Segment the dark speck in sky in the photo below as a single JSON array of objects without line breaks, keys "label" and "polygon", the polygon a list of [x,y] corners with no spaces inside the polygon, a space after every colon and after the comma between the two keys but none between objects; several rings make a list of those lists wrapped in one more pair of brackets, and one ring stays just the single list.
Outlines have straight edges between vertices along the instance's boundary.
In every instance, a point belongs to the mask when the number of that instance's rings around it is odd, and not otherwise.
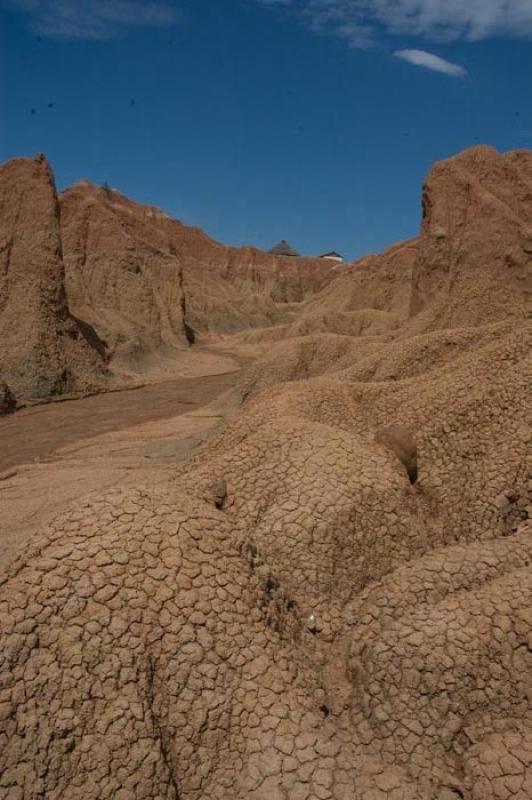
[{"label": "dark speck in sky", "polygon": [[[317,35],[282,9],[404,7],[408,0],[291,0],[270,0],[267,14],[257,0],[242,2],[115,0],[84,3],[79,0],[0,0],[0,30],[4,31],[0,68],[10,81],[0,79],[3,121],[0,125],[0,160],[47,149],[61,186],[82,173],[97,183],[103,175],[126,194],[178,215],[186,202],[189,214],[216,239],[237,245],[252,237],[263,243],[286,237],[306,253],[335,248],[351,257],[377,251],[418,231],[419,185],[432,163],[481,141],[502,151],[531,146],[532,108],[529,98],[532,55],[523,26],[521,47],[503,30],[471,45],[460,22],[457,43],[426,48],[465,64],[471,59],[470,79],[463,80],[403,63],[391,54],[414,43],[406,30],[399,34],[374,31],[379,47],[350,49],[350,33],[331,19],[328,29],[338,29],[339,37]],[[160,18],[147,8],[185,8],[183,25],[144,26],[143,20]],[[433,7],[480,7],[489,3],[432,2]],[[430,6],[430,0],[409,0],[411,6]],[[139,8],[139,17],[132,20],[125,8]],[[94,13],[72,11],[88,6]],[[520,0],[521,6],[530,6],[532,0]]]}]

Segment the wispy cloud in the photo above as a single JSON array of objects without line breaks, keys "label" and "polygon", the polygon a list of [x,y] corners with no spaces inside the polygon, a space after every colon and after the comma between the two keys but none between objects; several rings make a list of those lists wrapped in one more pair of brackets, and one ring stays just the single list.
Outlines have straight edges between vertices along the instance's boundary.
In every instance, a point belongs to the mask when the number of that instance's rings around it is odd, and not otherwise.
[{"label": "wispy cloud", "polygon": [[468,72],[461,66],[448,61],[434,54],[424,50],[414,49],[405,49],[394,52],[394,56],[410,63],[416,66],[422,67],[454,77],[464,77]]},{"label": "wispy cloud", "polygon": [[112,38],[122,30],[129,27],[160,26],[172,25],[177,21],[178,17],[174,4],[165,0],[7,0],[9,5],[28,14],[33,29],[40,34],[56,38],[68,38],[104,40]]},{"label": "wispy cloud", "polygon": [[267,6],[288,9],[300,15],[315,31],[330,32],[342,37],[353,47],[365,47],[376,44],[385,36],[405,36],[439,42],[466,41],[476,41],[492,37],[503,36],[518,38],[532,38],[532,0],[257,0]]}]

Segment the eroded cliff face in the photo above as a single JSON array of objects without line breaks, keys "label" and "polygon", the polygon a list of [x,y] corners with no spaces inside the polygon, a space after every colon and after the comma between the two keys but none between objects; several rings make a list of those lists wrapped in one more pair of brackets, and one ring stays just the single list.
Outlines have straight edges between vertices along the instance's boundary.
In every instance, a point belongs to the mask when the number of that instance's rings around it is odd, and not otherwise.
[{"label": "eroded cliff face", "polygon": [[324,332],[354,336],[375,336],[395,333],[400,329],[416,334],[447,328],[467,327],[513,319],[523,319],[529,313],[532,294],[532,154],[528,151],[516,151],[501,155],[491,147],[475,147],[434,166],[425,183],[422,196],[423,218],[418,239],[396,245],[381,254],[369,256],[354,263],[305,306],[290,330],[291,335]]},{"label": "eroded cliff face", "polygon": [[291,305],[320,290],[337,272],[336,266],[322,260],[290,259],[268,255],[252,248],[227,248],[213,241],[199,229],[186,227],[154,208],[132,202],[115,191],[82,182],[63,194],[58,202],[52,172],[44,157],[14,160],[1,168],[0,207],[0,332],[4,337],[0,350],[0,374],[17,393],[40,396],[99,387],[104,379],[105,365],[122,377],[141,375],[160,365],[169,364],[198,338],[277,322],[290,314]]},{"label": "eroded cliff face", "polygon": [[321,289],[335,273],[334,266],[321,260],[290,259],[271,256],[251,248],[228,248],[215,242],[198,229],[185,226],[154,208],[134,203],[116,192],[81,183],[66,191],[61,198],[61,223],[69,301],[80,317],[87,319],[109,344],[115,358],[140,359],[147,353],[186,346],[193,337],[270,324],[283,318],[288,303],[301,302],[308,295]]},{"label": "eroded cliff face", "polygon": [[420,327],[453,327],[500,321],[512,317],[523,317],[532,296],[532,154],[527,151],[516,151],[502,155],[492,148],[476,147],[435,166],[428,177],[423,194],[423,221],[412,285],[411,315],[420,315]]},{"label": "eroded cliff face", "polygon": [[[532,796],[532,501],[529,391],[532,368],[532,332],[526,284],[518,275],[527,266],[520,231],[529,165],[528,155],[508,154],[508,170],[488,151],[474,151],[456,160],[478,202],[445,201],[445,181],[428,192],[425,225],[420,240],[361,263],[303,308],[296,323],[268,330],[268,352],[242,377],[239,412],[185,463],[154,472],[144,485],[119,487],[91,496],[56,518],[0,580],[0,799],[107,800],[526,800]],[[502,257],[508,246],[521,261],[508,284],[501,280]],[[431,227],[448,220],[451,258],[442,261],[442,232]],[[344,331],[334,332],[334,306],[341,296]],[[484,218],[493,239],[494,260],[478,229]],[[451,174],[448,192],[456,191],[455,164],[435,168]]]},{"label": "eroded cliff face", "polygon": [[69,302],[76,315],[89,322],[107,344],[114,365],[142,371],[143,361],[156,351],[162,355],[187,346],[182,266],[174,251],[168,232],[168,220],[152,209],[135,206],[117,193],[82,183],[61,196],[61,228],[66,274],[66,286]]},{"label": "eroded cliff face", "polygon": [[391,247],[381,254],[368,256],[348,266],[322,292],[309,300],[291,328],[291,333],[308,334],[327,331],[333,333],[351,336],[382,335],[396,330],[409,318],[412,286],[412,277],[417,255],[417,240],[411,240]]},{"label": "eroded cliff face", "polygon": [[16,392],[45,395],[99,384],[103,363],[132,375],[145,373],[154,362],[169,362],[196,339],[243,330],[276,326],[273,331],[258,331],[257,340],[283,338],[325,332],[349,336],[394,335],[406,322],[413,333],[526,316],[532,288],[532,157],[525,151],[503,155],[481,146],[435,166],[427,180],[423,196],[424,215],[420,237],[346,267],[319,260],[273,256],[251,248],[226,248],[196,229],[185,226],[156,209],[133,202],[114,191],[81,182],[60,197],[60,214],[51,169],[44,159],[17,160],[2,167],[2,260],[0,306],[4,342],[0,372]]},{"label": "eroded cliff face", "polygon": [[15,159],[0,168],[0,374],[17,393],[36,396],[47,396],[68,391],[81,390],[102,385],[104,378],[103,362],[100,354],[89,339],[89,328],[83,329],[71,315],[66,298],[57,195],[50,166],[42,155],[32,159]]}]

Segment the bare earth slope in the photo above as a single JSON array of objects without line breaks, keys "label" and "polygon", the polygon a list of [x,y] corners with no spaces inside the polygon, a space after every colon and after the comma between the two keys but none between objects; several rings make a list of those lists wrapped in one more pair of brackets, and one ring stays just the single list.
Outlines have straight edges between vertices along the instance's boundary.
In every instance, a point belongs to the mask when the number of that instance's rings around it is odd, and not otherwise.
[{"label": "bare earth slope", "polygon": [[529,151],[517,151],[502,155],[492,148],[478,147],[465,152],[457,157],[437,164],[428,177],[423,196],[424,218],[418,248],[418,257],[414,272],[411,313],[419,314],[418,329],[456,327],[494,322],[514,316],[522,317],[532,297],[532,277],[530,267],[532,255],[532,157]]},{"label": "bare earth slope", "polygon": [[309,300],[295,324],[280,337],[325,332],[358,336],[380,335],[396,331],[409,317],[411,321],[406,329],[414,332],[427,332],[436,329],[468,327],[514,318],[521,319],[529,312],[532,295],[532,154],[528,151],[516,151],[502,155],[492,148],[482,146],[470,149],[451,159],[438,163],[431,171],[423,189],[423,222],[418,239],[397,245],[380,255],[367,257],[353,264],[316,297]]},{"label": "bare earth slope", "polygon": [[364,258],[345,271],[318,295],[307,303],[305,310],[291,329],[292,334],[309,334],[322,331],[355,336],[364,335],[379,335],[396,330],[408,317],[410,312],[412,276],[417,254],[417,241],[410,241],[394,246],[382,254]]},{"label": "bare earth slope", "polygon": [[181,264],[172,256],[165,218],[150,209],[142,209],[134,215],[132,205],[118,194],[86,184],[80,184],[61,196],[61,228],[66,274],[66,287],[70,305],[78,316],[89,321],[105,341],[115,363],[141,368],[141,359],[158,350],[159,354],[188,346],[185,322],[185,302]]},{"label": "bare earth slope", "polygon": [[330,261],[275,257],[251,248],[227,248],[215,242],[198,229],[185,226],[156,209],[132,202],[113,190],[99,189],[84,181],[63,193],[61,200],[61,222],[69,302],[80,317],[89,321],[110,346],[116,361],[122,359],[142,370],[142,360],[151,354],[186,346],[192,339],[210,332],[226,332],[276,322],[284,316],[286,303],[301,302],[308,294],[320,290],[336,272]]},{"label": "bare earth slope", "polygon": [[222,333],[275,323],[293,316],[293,307],[324,287],[337,274],[338,268],[326,260],[276,257],[251,248],[228,248],[213,241],[200,230],[187,227],[156,209],[130,201],[116,191],[80,182],[57,198],[52,171],[43,156],[32,159],[16,159],[0,167],[0,377],[18,394],[42,397],[102,387],[106,366],[116,379],[173,375],[192,342]]},{"label": "bare earth slope", "polygon": [[[145,482],[91,495],[55,519],[7,569],[0,588],[0,797],[99,800],[458,800],[530,800],[532,793],[532,461],[529,395],[532,382],[532,333],[527,276],[532,265],[525,239],[531,154],[474,150],[435,168],[426,190],[432,199],[419,240],[375,258],[375,294],[367,264],[351,272],[355,290],[349,298],[346,275],[305,306],[296,322],[279,329],[286,340],[273,345],[241,380],[239,411],[184,464],[174,464]],[[342,314],[365,310],[390,315],[379,333],[371,326],[331,328],[335,291],[347,298]],[[383,430],[393,423],[417,449],[417,478],[387,445]],[[325,324],[305,330],[317,308]],[[389,269],[396,262],[400,273],[396,286]],[[509,267],[503,256],[509,251],[517,265]],[[384,290],[377,276],[390,275]]]},{"label": "bare earth slope", "polygon": [[44,396],[103,385],[104,375],[101,344],[89,326],[82,325],[70,314],[66,300],[57,197],[52,172],[43,156],[32,159],[16,159],[0,168],[0,374],[17,393]]}]

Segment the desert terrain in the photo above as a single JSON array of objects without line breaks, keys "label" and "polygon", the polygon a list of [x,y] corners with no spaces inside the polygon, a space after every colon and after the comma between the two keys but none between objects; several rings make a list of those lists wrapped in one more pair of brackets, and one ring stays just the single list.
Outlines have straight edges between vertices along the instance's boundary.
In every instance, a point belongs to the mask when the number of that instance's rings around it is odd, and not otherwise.
[{"label": "desert terrain", "polygon": [[350,264],[229,247],[111,189],[82,182],[59,194],[45,156],[11,161],[0,168],[0,796],[5,800],[524,800],[532,798],[532,464],[530,398],[532,382],[532,152],[475,147],[433,167],[422,189],[422,220],[418,237]]}]

